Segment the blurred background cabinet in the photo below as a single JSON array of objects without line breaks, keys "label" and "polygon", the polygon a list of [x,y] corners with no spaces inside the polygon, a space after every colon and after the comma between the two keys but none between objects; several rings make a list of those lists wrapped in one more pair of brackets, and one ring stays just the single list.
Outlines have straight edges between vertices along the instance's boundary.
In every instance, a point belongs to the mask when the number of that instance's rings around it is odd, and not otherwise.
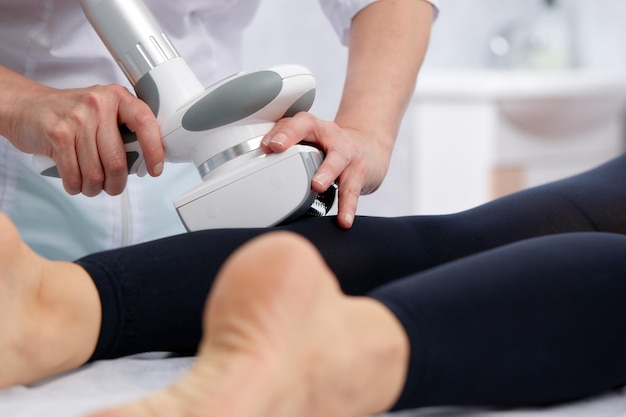
[{"label": "blurred background cabinet", "polygon": [[626,77],[597,72],[576,70],[547,72],[479,70],[439,70],[423,72],[406,117],[410,153],[411,213],[447,213],[462,210],[515,191],[581,172],[623,152],[624,106],[626,95]]}]

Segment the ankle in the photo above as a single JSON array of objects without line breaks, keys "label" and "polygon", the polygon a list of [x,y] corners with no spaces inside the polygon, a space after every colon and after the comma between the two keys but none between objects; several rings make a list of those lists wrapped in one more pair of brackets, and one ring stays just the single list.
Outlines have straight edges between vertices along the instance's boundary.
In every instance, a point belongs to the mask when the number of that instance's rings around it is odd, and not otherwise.
[{"label": "ankle", "polygon": [[367,297],[352,297],[342,296],[346,302],[343,302],[343,313],[339,313],[333,321],[338,322],[338,317],[343,317],[335,331],[333,348],[329,349],[328,343],[330,339],[326,339],[326,344],[319,346],[320,356],[324,356],[329,363],[325,365],[318,365],[316,369],[330,369],[337,374],[344,375],[342,386],[334,386],[335,392],[326,398],[335,398],[343,403],[337,405],[337,411],[342,411],[341,415],[373,415],[388,411],[395,403],[403,390],[409,359],[409,342],[402,326],[393,314],[383,305],[377,301]]},{"label": "ankle", "polygon": [[364,344],[370,343],[371,349],[371,364],[373,368],[372,374],[373,380],[368,386],[369,390],[368,394],[372,401],[370,412],[376,414],[388,411],[396,403],[403,391],[408,370],[410,346],[408,337],[404,328],[395,315],[383,304],[373,299],[365,298],[364,302],[368,304],[371,315],[363,318],[364,328],[367,340]]},{"label": "ankle", "polygon": [[45,260],[47,276],[43,280],[39,297],[40,313],[40,321],[41,325],[37,331],[37,335],[46,353],[38,352],[54,372],[61,372],[81,366],[87,362],[95,350],[99,336],[101,323],[101,306],[98,292],[91,278],[83,268],[74,263]]},{"label": "ankle", "polygon": [[[13,308],[12,323],[7,324],[11,334],[0,348],[0,387],[30,383],[80,366],[88,360],[95,348],[99,331],[100,314],[93,314],[101,308],[95,299],[97,292],[89,293],[91,280],[81,276],[81,272],[87,274],[78,266],[70,263],[49,261],[39,257],[33,257],[31,265],[31,277],[38,277],[34,284],[17,294]],[[90,307],[86,303],[94,303]]]}]

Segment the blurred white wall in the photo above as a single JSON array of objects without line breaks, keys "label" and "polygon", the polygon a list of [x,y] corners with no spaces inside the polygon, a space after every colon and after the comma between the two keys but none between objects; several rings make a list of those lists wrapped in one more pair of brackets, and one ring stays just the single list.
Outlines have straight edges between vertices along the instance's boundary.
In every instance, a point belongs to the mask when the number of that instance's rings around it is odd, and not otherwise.
[{"label": "blurred white wall", "polygon": [[[347,53],[315,0],[267,0],[262,3],[255,20],[244,36],[245,59],[244,68],[290,63],[304,64],[314,72],[318,81],[318,95],[312,111],[322,118],[332,119],[341,94]],[[441,0],[441,14],[435,25],[424,70],[443,68],[483,68],[489,64],[488,44],[493,35],[515,20],[531,16],[540,9],[543,0]],[[572,26],[576,66],[626,74],[626,0],[561,0]],[[373,195],[361,198],[360,214],[387,215],[403,215],[409,212],[408,192],[411,185],[406,170],[412,164],[406,151],[409,140],[403,128],[397,144],[389,174],[382,188]]]},{"label": "blurred white wall", "polygon": [[[434,28],[426,67],[481,67],[487,64],[487,45],[492,35],[514,20],[532,16],[541,8],[542,0],[443,0],[442,13]],[[626,73],[626,0],[560,0],[568,15],[572,27],[576,64],[581,67]]]}]

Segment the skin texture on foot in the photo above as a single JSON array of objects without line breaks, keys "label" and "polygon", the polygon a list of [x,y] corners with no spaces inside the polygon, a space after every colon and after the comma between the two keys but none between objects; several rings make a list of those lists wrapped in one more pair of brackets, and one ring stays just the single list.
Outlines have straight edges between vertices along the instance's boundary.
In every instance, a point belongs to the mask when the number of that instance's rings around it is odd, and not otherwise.
[{"label": "skin texture on foot", "polygon": [[399,322],[381,303],[365,297],[348,297],[342,294],[334,277],[312,245],[300,237],[282,232],[275,232],[258,238],[239,249],[225,264],[216,281],[206,306],[204,320],[204,336],[196,361],[189,372],[170,386],[138,402],[94,414],[90,417],[198,417],[222,415],[232,417],[357,417],[384,411],[391,407],[402,390],[408,361],[408,340]]},{"label": "skin texture on foot", "polygon": [[87,361],[95,348],[100,329],[101,311],[98,293],[89,275],[77,264],[46,260],[32,251],[20,237],[16,228],[6,216],[0,213],[0,388],[31,382],[78,367]]}]

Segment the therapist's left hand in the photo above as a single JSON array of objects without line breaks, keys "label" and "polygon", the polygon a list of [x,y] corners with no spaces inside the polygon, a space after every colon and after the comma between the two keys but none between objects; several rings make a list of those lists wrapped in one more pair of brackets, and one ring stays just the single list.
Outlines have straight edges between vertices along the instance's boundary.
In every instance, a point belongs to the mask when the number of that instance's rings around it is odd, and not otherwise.
[{"label": "therapist's left hand", "polygon": [[372,193],[380,186],[387,172],[392,149],[382,144],[388,142],[369,137],[357,129],[339,126],[336,123],[322,120],[306,112],[300,112],[293,117],[285,118],[278,121],[274,127],[264,138],[261,146],[265,152],[281,152],[300,142],[306,142],[318,147],[327,155],[312,180],[312,189],[319,193],[325,191],[336,181],[338,188],[338,208],[337,219],[340,226],[347,229],[353,224],[360,195]]}]

